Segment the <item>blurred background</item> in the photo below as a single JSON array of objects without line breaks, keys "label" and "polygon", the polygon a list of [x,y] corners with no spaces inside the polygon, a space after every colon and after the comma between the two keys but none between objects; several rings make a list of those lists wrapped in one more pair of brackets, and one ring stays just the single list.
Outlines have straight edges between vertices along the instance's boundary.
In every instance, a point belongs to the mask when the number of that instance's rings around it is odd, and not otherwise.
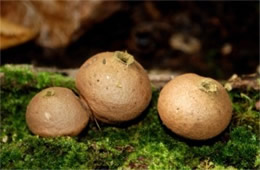
[{"label": "blurred background", "polygon": [[161,2],[155,1],[123,2],[99,0],[77,1],[61,1],[57,0],[47,1],[20,0],[18,1],[0,1],[1,8],[0,33],[1,65],[9,63],[14,64],[32,64],[38,67],[56,67],[62,69],[77,68],[88,58],[96,53],[106,51],[125,50],[134,55],[137,60],[150,72],[168,73],[181,72],[194,72],[206,76],[222,79],[230,77],[233,73],[242,74],[255,73],[259,63],[259,1],[229,2],[222,1],[216,2],[191,2],[183,1]]}]

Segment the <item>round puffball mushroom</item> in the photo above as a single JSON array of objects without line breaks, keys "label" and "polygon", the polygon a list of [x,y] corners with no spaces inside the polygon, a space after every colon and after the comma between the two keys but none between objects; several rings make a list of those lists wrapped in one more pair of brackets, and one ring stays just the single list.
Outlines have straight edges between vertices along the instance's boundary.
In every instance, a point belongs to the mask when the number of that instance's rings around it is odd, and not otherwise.
[{"label": "round puffball mushroom", "polygon": [[212,138],[219,134],[227,127],[230,122],[232,115],[232,104],[228,94],[221,84],[215,80],[210,78],[200,76],[192,73],[189,73],[178,76],[166,84],[160,93],[158,101],[158,109],[159,115],[163,123],[172,131],[177,134],[186,138],[197,140],[204,140]]},{"label": "round puffball mushroom", "polygon": [[45,137],[70,136],[75,136],[79,134],[83,130],[87,124],[89,119],[89,113],[85,110],[83,106],[80,102],[77,96],[75,96],[73,92],[69,89],[60,87],[52,87],[45,89],[40,92],[34,96],[30,102],[27,107],[26,116],[26,121],[29,128],[34,134]]},{"label": "round puffball mushroom", "polygon": [[103,122],[111,124],[119,123],[130,120],[135,118],[143,112],[150,102],[152,93],[151,86],[147,73],[139,63],[135,61],[134,57],[126,52],[117,51],[115,52],[104,52],[97,54],[90,58],[81,66],[76,78],[76,86],[79,91],[81,96],[85,101],[91,110],[94,117]]}]

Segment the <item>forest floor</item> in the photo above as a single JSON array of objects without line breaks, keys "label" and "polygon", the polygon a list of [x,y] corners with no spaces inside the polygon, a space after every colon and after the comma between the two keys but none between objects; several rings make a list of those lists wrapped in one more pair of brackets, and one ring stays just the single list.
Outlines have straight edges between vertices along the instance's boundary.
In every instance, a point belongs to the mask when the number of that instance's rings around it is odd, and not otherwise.
[{"label": "forest floor", "polygon": [[28,65],[19,66],[13,65],[4,65],[0,67],[1,93],[1,98],[0,157],[0,165],[1,169],[127,169],[225,169],[260,169],[260,148],[259,144],[260,140],[259,125],[260,116],[257,104],[260,98],[259,89],[259,77],[256,81],[258,82],[256,86],[245,85],[232,88],[232,80],[229,81],[229,95],[232,100],[233,112],[233,116],[230,124],[223,133],[212,139],[205,141],[194,141],[185,139],[176,135],[170,131],[164,126],[159,118],[157,110],[157,100],[160,89],[154,87],[152,100],[148,108],[144,111],[142,115],[133,121],[117,126],[113,126],[100,123],[101,131],[94,122],[90,122],[83,132],[79,136],[69,137],[43,138],[32,134],[29,130],[26,124],[25,117],[26,107],[28,103],[35,94],[45,88],[52,86],[60,86],[69,88],[77,92],[73,78],[56,73],[44,71],[37,71]]}]

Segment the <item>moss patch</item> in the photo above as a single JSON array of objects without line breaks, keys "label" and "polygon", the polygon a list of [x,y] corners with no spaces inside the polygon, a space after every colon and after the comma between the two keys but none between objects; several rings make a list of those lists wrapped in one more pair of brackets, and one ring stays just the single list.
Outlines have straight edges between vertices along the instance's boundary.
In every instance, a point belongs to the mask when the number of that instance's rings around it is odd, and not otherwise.
[{"label": "moss patch", "polygon": [[233,103],[234,114],[230,125],[222,134],[213,139],[206,141],[192,141],[184,139],[172,133],[163,125],[158,116],[156,106],[159,91],[153,90],[153,99],[148,109],[144,112],[142,116],[126,125],[116,126],[109,126],[104,124],[100,124],[101,132],[93,122],[78,136],[74,137],[42,138],[32,134],[26,125],[25,118],[26,107],[31,98],[38,92],[45,88],[52,86],[60,86],[67,87],[75,91],[74,81],[67,77],[52,73],[44,72],[34,72],[30,66],[20,66],[6,65],[0,67],[0,72],[5,75],[1,78],[1,116],[0,139],[1,146],[0,157],[0,164],[2,169],[11,169],[15,168],[26,169],[28,168],[33,169],[66,169],[70,168],[77,169],[123,169],[127,168],[138,169],[207,169],[221,169],[225,168],[230,169],[256,169],[260,167],[259,130],[259,112],[255,110],[254,104],[259,98],[259,92],[255,91],[231,91],[230,93]]}]

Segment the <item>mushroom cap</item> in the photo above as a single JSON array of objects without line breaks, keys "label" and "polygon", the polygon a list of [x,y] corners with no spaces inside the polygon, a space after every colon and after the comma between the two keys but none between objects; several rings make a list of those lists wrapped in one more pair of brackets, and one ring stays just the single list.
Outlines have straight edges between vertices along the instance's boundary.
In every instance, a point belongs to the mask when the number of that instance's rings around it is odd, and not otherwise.
[{"label": "mushroom cap", "polygon": [[104,52],[97,54],[90,58],[81,66],[76,78],[76,86],[82,96],[91,109],[95,117],[99,120],[103,122],[112,124],[127,121],[135,118],[143,112],[150,102],[152,93],[151,86],[147,73],[139,63],[128,53],[116,51],[117,52]]},{"label": "mushroom cap", "polygon": [[59,87],[52,87],[45,89],[40,92],[34,96],[30,102],[27,107],[26,116],[26,121],[29,128],[34,134],[45,137],[52,137],[69,135],[70,136],[75,136],[79,134],[84,128],[87,124],[89,119],[89,113],[84,109],[79,100],[70,89]]},{"label": "mushroom cap", "polygon": [[169,129],[177,134],[186,138],[198,140],[203,140],[211,138],[216,136],[222,132],[226,128],[230,122],[232,115],[232,104],[229,96],[226,91],[220,83],[213,79],[204,77],[192,73],[189,73],[178,76],[165,85],[160,94],[158,101],[158,107],[159,115],[162,121]]}]

